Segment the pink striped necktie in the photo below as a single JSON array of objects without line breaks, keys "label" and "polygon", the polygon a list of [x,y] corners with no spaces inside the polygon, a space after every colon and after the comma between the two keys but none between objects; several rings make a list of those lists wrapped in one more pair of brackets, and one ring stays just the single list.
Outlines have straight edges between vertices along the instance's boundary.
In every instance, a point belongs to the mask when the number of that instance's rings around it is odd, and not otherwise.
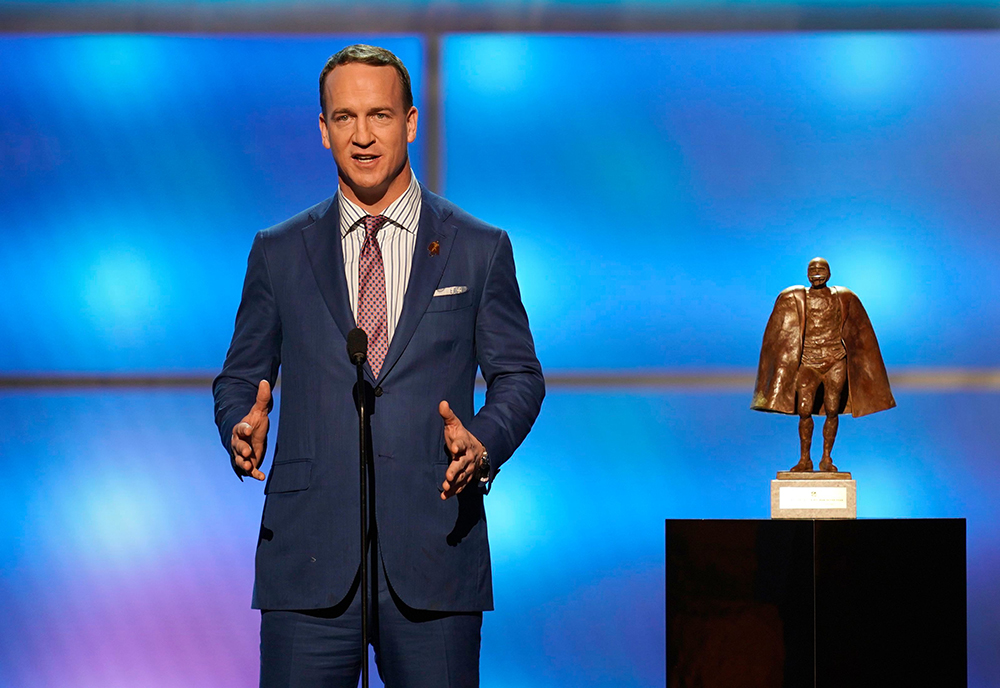
[{"label": "pink striped necktie", "polygon": [[374,375],[378,376],[388,348],[387,327],[387,314],[384,266],[380,246],[376,237],[378,232],[387,221],[386,217],[382,215],[373,216],[367,215],[363,219],[366,236],[360,253],[357,325],[368,334],[368,360]]}]

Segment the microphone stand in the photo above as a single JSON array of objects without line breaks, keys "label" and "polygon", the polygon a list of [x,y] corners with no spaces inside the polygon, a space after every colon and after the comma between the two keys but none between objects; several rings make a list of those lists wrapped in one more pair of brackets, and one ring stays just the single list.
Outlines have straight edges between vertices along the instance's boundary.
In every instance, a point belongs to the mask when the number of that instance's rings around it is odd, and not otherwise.
[{"label": "microphone stand", "polygon": [[365,427],[367,419],[365,401],[365,386],[363,365],[366,360],[367,336],[363,330],[356,328],[348,336],[348,353],[357,370],[357,401],[359,413],[360,505],[361,565],[360,570],[362,656],[361,688],[369,688],[368,635],[368,562],[367,558],[368,542],[368,523],[367,452]]},{"label": "microphone stand", "polygon": [[361,616],[362,648],[362,671],[361,688],[369,688],[368,635],[368,569],[367,556],[368,542],[367,469],[368,463],[367,459],[365,429],[366,417],[363,361],[356,365],[357,373],[357,390],[359,409],[359,446],[360,468],[360,517],[361,539],[360,593],[362,602]]}]

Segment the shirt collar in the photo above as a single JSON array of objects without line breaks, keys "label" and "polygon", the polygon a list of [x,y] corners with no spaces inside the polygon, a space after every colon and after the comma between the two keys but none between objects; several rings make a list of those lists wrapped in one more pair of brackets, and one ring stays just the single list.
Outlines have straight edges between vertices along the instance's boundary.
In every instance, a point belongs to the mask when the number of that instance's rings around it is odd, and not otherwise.
[{"label": "shirt collar", "polygon": [[[390,204],[381,214],[386,217],[389,222],[411,233],[416,233],[418,227],[421,202],[421,196],[420,185],[411,169],[411,179],[409,185],[402,195]],[[360,225],[360,221],[369,213],[347,198],[338,187],[337,195],[339,207],[341,236],[344,237]]]}]

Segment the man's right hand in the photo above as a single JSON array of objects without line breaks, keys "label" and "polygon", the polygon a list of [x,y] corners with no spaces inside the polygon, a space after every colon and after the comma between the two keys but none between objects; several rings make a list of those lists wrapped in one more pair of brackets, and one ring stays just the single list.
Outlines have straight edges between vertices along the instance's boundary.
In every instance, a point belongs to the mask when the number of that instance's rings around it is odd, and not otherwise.
[{"label": "man's right hand", "polygon": [[272,406],[272,399],[270,386],[267,380],[260,380],[255,404],[244,418],[234,426],[231,439],[231,452],[233,464],[238,474],[248,475],[262,482],[266,476],[259,469],[263,462],[267,446],[267,435],[269,427],[268,414]]}]

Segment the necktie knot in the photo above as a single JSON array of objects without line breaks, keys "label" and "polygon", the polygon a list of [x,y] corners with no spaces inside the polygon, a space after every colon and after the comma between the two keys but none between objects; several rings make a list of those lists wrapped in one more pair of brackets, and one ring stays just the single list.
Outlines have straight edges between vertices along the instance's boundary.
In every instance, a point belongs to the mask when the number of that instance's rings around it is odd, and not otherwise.
[{"label": "necktie knot", "polygon": [[377,234],[377,233],[388,220],[388,218],[383,215],[366,215],[363,219],[363,224],[367,235],[373,237]]}]

